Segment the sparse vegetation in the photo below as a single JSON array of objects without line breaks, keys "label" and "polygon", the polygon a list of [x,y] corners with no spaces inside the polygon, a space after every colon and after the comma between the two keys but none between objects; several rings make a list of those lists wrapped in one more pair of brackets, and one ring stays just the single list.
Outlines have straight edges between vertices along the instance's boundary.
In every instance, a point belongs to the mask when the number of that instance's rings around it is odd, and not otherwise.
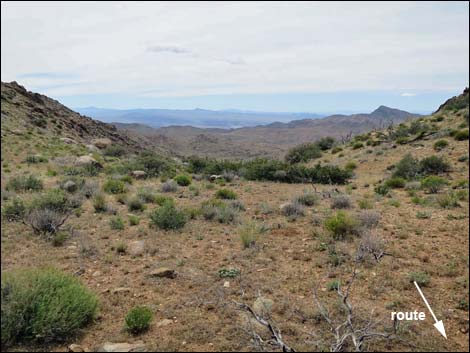
[{"label": "sparse vegetation", "polygon": [[135,335],[142,333],[148,330],[150,327],[151,322],[153,318],[153,313],[148,307],[144,306],[136,306],[130,310],[127,314],[125,318],[125,328],[131,333]]},{"label": "sparse vegetation", "polygon": [[186,220],[185,213],[177,209],[174,203],[168,201],[163,203],[163,205],[156,209],[150,214],[150,218],[151,224],[160,228],[164,230],[176,230],[182,228],[186,224]]}]

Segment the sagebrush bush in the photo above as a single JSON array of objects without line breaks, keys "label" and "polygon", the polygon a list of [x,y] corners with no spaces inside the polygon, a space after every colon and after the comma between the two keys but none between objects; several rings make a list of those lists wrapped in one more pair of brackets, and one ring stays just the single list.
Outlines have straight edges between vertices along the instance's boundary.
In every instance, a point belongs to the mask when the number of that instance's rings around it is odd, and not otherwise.
[{"label": "sagebrush bush", "polygon": [[140,218],[138,216],[134,215],[130,214],[132,215],[128,215],[129,225],[131,226],[135,226],[139,224],[140,222]]},{"label": "sagebrush bush", "polygon": [[390,192],[390,187],[382,183],[377,185],[374,188],[375,193],[382,196],[387,196]]},{"label": "sagebrush bush", "polygon": [[361,225],[362,226],[369,229],[377,227],[379,223],[380,219],[380,215],[377,211],[369,210],[363,210],[365,211],[361,211],[358,215],[358,219]]},{"label": "sagebrush bush", "polygon": [[125,183],[122,181],[114,179],[109,179],[104,183],[103,188],[103,190],[108,193],[113,194],[120,194],[125,192]]},{"label": "sagebrush bush", "polygon": [[69,198],[67,194],[63,190],[59,189],[51,189],[46,192],[39,195],[33,198],[30,208],[35,209],[43,209],[41,210],[47,209],[52,210],[58,212],[64,213],[72,207],[69,203]]},{"label": "sagebrush bush", "polygon": [[204,219],[216,221],[220,223],[227,224],[232,223],[237,220],[238,212],[238,207],[231,207],[230,203],[223,202],[222,200],[213,199],[205,201],[201,204],[200,211]]},{"label": "sagebrush bush", "polygon": [[286,204],[282,205],[281,209],[281,213],[285,216],[291,219],[295,219],[298,217],[305,216],[305,210],[302,204],[301,204],[297,202],[291,202]]},{"label": "sagebrush bush", "polygon": [[219,199],[225,199],[234,200],[238,198],[237,194],[233,191],[228,189],[220,189],[215,193],[215,197]]},{"label": "sagebrush bush", "polygon": [[174,230],[178,229],[183,228],[186,222],[186,217],[184,212],[177,209],[173,202],[165,202],[164,204],[156,209],[151,213],[150,218],[151,224],[165,230]]},{"label": "sagebrush bush", "polygon": [[349,196],[345,195],[340,195],[333,197],[333,198],[331,202],[331,208],[334,209],[344,209],[351,208],[352,206],[352,202]]},{"label": "sagebrush bush", "polygon": [[421,185],[423,189],[430,193],[438,193],[444,186],[448,184],[447,180],[438,176],[431,175],[421,180]]},{"label": "sagebrush bush", "polygon": [[176,192],[178,189],[178,185],[174,180],[170,180],[161,184],[160,189],[161,192],[167,193],[172,192]]},{"label": "sagebrush bush", "polygon": [[37,234],[47,234],[52,235],[59,231],[59,229],[64,223],[67,217],[67,216],[60,212],[54,210],[48,209],[32,209],[26,214],[25,218],[25,222],[32,227],[33,231]]},{"label": "sagebrush bush", "polygon": [[368,199],[365,198],[358,201],[359,208],[364,210],[368,209],[372,209],[373,207],[373,203]]},{"label": "sagebrush bush", "polygon": [[350,162],[347,162],[344,168],[347,170],[351,171],[356,169],[357,168],[357,164],[353,161],[348,161]]},{"label": "sagebrush bush", "polygon": [[37,191],[43,189],[43,182],[35,176],[31,175],[25,176],[20,176],[14,177],[7,182],[6,186],[6,190],[11,191],[15,191],[19,192],[24,191]]},{"label": "sagebrush bush", "polygon": [[356,150],[357,149],[363,148],[364,146],[365,145],[361,142],[356,142],[352,145],[352,149]]},{"label": "sagebrush bush", "polygon": [[453,192],[449,192],[449,193],[439,195],[437,198],[437,203],[438,203],[440,207],[447,209],[460,207],[459,198],[457,194]]},{"label": "sagebrush bush", "polygon": [[137,197],[145,203],[155,203],[156,199],[156,194],[153,188],[148,187],[144,187],[137,190]]},{"label": "sagebrush bush", "polygon": [[29,269],[2,273],[1,282],[1,338],[2,346],[9,346],[16,343],[41,342],[60,342],[68,339],[84,326],[92,321],[96,313],[98,302],[96,296],[79,282],[75,277],[50,269]]},{"label": "sagebrush bush", "polygon": [[413,272],[409,273],[409,281],[412,282],[416,282],[419,286],[424,287],[428,286],[430,282],[430,277],[427,273],[417,271],[419,272]]},{"label": "sagebrush bush", "polygon": [[334,239],[339,240],[345,239],[349,235],[359,235],[359,222],[349,214],[343,211],[338,211],[333,215],[325,219],[324,225],[327,230],[331,232]]},{"label": "sagebrush bush", "polygon": [[153,316],[152,311],[148,307],[144,306],[136,306],[130,310],[127,314],[125,318],[125,328],[131,333],[135,335],[146,331],[149,329]]},{"label": "sagebrush bush", "polygon": [[82,187],[80,192],[87,198],[91,198],[98,194],[100,190],[100,187],[98,182],[94,180],[86,180]]},{"label": "sagebrush bush", "polygon": [[181,174],[176,176],[172,179],[179,185],[182,186],[187,186],[191,184],[191,178],[187,175]]},{"label": "sagebrush bush", "polygon": [[48,159],[46,157],[39,155],[28,155],[24,161],[30,164],[44,163],[48,162]]}]

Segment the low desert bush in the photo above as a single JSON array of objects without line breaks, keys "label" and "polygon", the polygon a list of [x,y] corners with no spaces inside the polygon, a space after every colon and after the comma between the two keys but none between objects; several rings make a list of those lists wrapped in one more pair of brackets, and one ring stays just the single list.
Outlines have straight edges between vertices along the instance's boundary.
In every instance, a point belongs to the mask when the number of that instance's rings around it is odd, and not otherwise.
[{"label": "low desert bush", "polygon": [[316,194],[309,192],[305,192],[301,195],[297,196],[294,200],[294,202],[297,202],[305,206],[313,206],[318,203],[319,198],[318,197]]},{"label": "low desert bush", "polygon": [[369,229],[377,227],[379,223],[380,219],[380,214],[376,211],[368,210],[364,210],[366,211],[361,211],[358,215],[358,219],[361,225],[362,226]]},{"label": "low desert bush", "polygon": [[115,216],[111,218],[110,217],[109,225],[110,223],[110,228],[114,230],[122,230],[126,227],[125,226],[123,219],[119,216]]},{"label": "low desert bush", "polygon": [[228,189],[220,189],[215,193],[215,197],[219,199],[223,199],[234,200],[238,198],[237,194],[233,191]]},{"label": "low desert bush", "polygon": [[150,216],[150,221],[152,225],[165,230],[174,230],[178,229],[183,228],[186,222],[186,217],[184,212],[177,209],[174,203],[170,202],[165,202],[164,204],[153,211]]},{"label": "low desert bush", "polygon": [[346,195],[338,195],[333,198],[331,202],[331,208],[334,209],[347,209],[352,207],[352,203],[350,197]]},{"label": "low desert bush", "polygon": [[419,272],[413,272],[409,273],[408,277],[410,282],[416,282],[419,286],[424,287],[428,286],[430,282],[430,277],[427,273],[418,271]]},{"label": "low desert bush", "polygon": [[305,216],[305,210],[303,205],[298,202],[291,202],[283,205],[282,204],[281,211],[282,214],[290,219],[294,220],[299,217]]},{"label": "low desert bush", "polygon": [[152,311],[148,307],[144,306],[136,306],[130,310],[127,314],[125,318],[125,326],[126,330],[135,335],[142,333],[148,330],[150,326],[153,316]]},{"label": "low desert bush", "polygon": [[97,194],[95,194],[93,198],[93,205],[95,212],[99,213],[104,212],[106,212],[108,208],[106,198],[103,194],[99,193]]},{"label": "low desert bush", "polygon": [[182,186],[187,186],[191,184],[191,178],[187,175],[181,174],[176,176],[172,179],[179,185]]},{"label": "low desert bush", "polygon": [[442,139],[437,141],[436,141],[433,146],[434,150],[439,151],[440,151],[446,148],[449,144],[447,140]]},{"label": "low desert bush", "polygon": [[103,190],[108,193],[111,194],[121,194],[125,192],[125,184],[123,181],[114,179],[108,179],[104,184],[103,186]]},{"label": "low desert bush", "polygon": [[128,210],[132,212],[137,211],[142,211],[145,209],[145,205],[143,201],[140,197],[136,196],[133,197],[127,201]]},{"label": "low desert bush", "polygon": [[37,191],[43,189],[43,182],[35,176],[31,175],[25,176],[20,176],[14,177],[7,182],[6,186],[6,190],[11,191],[15,191],[19,192],[24,191]]},{"label": "low desert bush", "polygon": [[26,207],[24,202],[21,198],[17,197],[14,198],[5,203],[4,207],[2,209],[2,217],[6,220],[10,222],[17,221],[19,221],[23,219],[26,213]]},{"label": "low desert bush", "polygon": [[349,214],[343,211],[338,211],[333,215],[324,220],[324,224],[325,228],[330,232],[335,240],[342,240],[351,235],[359,235],[359,227],[360,225],[357,219],[354,218]]},{"label": "low desert bush", "polygon": [[98,303],[96,296],[80,283],[75,277],[50,269],[45,270],[39,269],[29,270],[29,269],[2,273],[1,284],[1,314],[2,318],[1,333],[1,344],[7,346],[17,343],[38,342],[62,342],[74,335],[83,327],[92,321],[95,315]]},{"label": "low desert bush", "polygon": [[423,189],[430,193],[438,193],[444,186],[448,184],[447,180],[438,176],[431,175],[421,180],[421,185]]},{"label": "low desert bush", "polygon": [[460,141],[468,140],[469,138],[469,129],[465,129],[461,130],[457,131],[454,136],[455,140]]},{"label": "low desert bush", "polygon": [[241,226],[238,233],[241,241],[244,248],[249,248],[255,245],[256,242],[260,234],[261,233],[260,228],[255,222],[250,222]]},{"label": "low desert bush", "polygon": [[389,179],[387,179],[383,184],[390,188],[404,188],[406,184],[406,180],[404,178],[400,177],[393,177]]}]

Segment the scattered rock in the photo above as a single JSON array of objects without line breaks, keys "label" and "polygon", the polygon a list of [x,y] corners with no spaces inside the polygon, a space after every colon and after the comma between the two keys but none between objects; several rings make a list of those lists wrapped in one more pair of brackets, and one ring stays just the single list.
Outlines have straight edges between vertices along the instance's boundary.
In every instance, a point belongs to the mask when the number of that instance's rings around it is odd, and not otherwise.
[{"label": "scattered rock", "polygon": [[92,140],[91,143],[92,144],[97,147],[101,149],[105,148],[113,143],[112,142],[109,138],[98,138]]},{"label": "scattered rock", "polygon": [[96,152],[100,150],[96,147],[97,146],[91,144],[88,144],[84,146],[88,149],[89,152]]},{"label": "scattered rock", "polygon": [[148,174],[144,171],[140,170],[134,170],[136,171],[132,171],[131,175],[136,179],[142,179],[146,177],[147,175]]},{"label": "scattered rock", "polygon": [[77,189],[77,184],[71,180],[68,181],[63,184],[63,189],[69,192],[75,192]]},{"label": "scattered rock", "polygon": [[85,155],[83,156],[77,157],[75,161],[75,165],[80,166],[87,166],[92,165],[99,168],[100,168],[104,167],[97,161],[92,157],[87,155]]},{"label": "scattered rock", "polygon": [[144,254],[145,248],[145,241],[144,240],[140,240],[136,241],[133,241],[127,245],[127,252],[132,256],[140,256]]},{"label": "scattered rock", "polygon": [[143,342],[144,341],[138,341],[134,343],[114,343],[108,342],[104,343],[101,347],[99,347],[97,351],[100,352],[144,352],[148,350]]},{"label": "scattered rock", "polygon": [[63,137],[59,139],[61,140],[61,141],[67,144],[76,144],[78,143],[74,140],[70,138],[64,137]]},{"label": "scattered rock", "polygon": [[112,293],[115,294],[124,293],[128,293],[130,292],[130,288],[124,287],[119,287],[114,289],[113,288]]},{"label": "scattered rock", "polygon": [[157,327],[164,327],[172,324],[173,322],[174,321],[169,319],[165,319],[161,321],[156,324]]},{"label": "scattered rock", "polygon": [[271,313],[273,304],[274,304],[273,300],[263,297],[258,297],[255,301],[253,305],[253,309],[257,315],[264,317],[268,316]]},{"label": "scattered rock", "polygon": [[230,288],[230,282],[229,281],[225,281],[223,285],[224,288]]},{"label": "scattered rock", "polygon": [[177,273],[174,270],[164,267],[153,270],[154,271],[150,272],[148,276],[153,278],[157,277],[158,278],[169,278],[173,279],[177,277]]},{"label": "scattered rock", "polygon": [[71,344],[70,346],[69,344],[68,351],[71,352],[90,352],[90,350],[77,344]]}]

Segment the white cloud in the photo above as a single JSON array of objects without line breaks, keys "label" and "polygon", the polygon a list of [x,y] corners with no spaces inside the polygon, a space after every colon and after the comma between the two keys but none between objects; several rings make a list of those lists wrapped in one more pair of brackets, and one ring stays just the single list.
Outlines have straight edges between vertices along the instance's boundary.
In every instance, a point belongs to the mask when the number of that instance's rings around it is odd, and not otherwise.
[{"label": "white cloud", "polygon": [[[459,89],[468,84],[469,42],[468,3],[358,3],[340,2],[286,3],[225,3],[199,2],[195,3],[153,2],[114,3],[102,2],[40,3],[2,2],[1,73],[3,81],[18,80],[29,88],[56,96],[109,93],[139,94],[149,96],[183,96],[213,94],[292,92],[320,92],[358,90],[398,90],[402,91]],[[53,73],[69,73],[69,76],[54,77]]]},{"label": "white cloud", "polygon": [[400,95],[403,97],[412,97],[416,96],[416,93],[405,92]]}]

